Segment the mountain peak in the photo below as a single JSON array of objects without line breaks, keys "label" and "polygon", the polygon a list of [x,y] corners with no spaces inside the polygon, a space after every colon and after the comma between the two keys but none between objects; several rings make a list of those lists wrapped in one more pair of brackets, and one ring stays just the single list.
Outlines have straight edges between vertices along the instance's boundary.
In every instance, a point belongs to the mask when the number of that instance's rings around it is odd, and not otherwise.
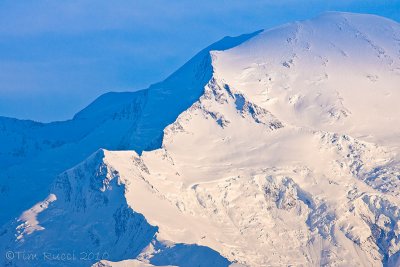
[{"label": "mountain peak", "polygon": [[[18,200],[21,183],[31,181],[28,194],[46,200],[27,209],[25,215],[7,225],[0,238],[3,249],[46,251],[53,248],[105,251],[110,255],[100,259],[96,266],[130,263],[135,264],[193,266],[226,266],[237,263],[246,266],[296,265],[397,266],[400,258],[400,247],[398,223],[400,219],[399,182],[400,143],[399,92],[400,77],[400,24],[374,16],[340,13],[328,13],[315,18],[235,38],[226,38],[202,51],[166,80],[138,93],[110,94],[102,96],[67,124],[59,123],[19,129],[22,141],[18,145],[37,147],[37,151],[19,157],[20,163],[0,174],[15,177],[14,197],[7,196],[8,200]],[[43,189],[53,177],[57,177],[47,199]],[[15,240],[15,232],[28,227],[20,241]],[[43,140],[44,132],[53,138]]]}]

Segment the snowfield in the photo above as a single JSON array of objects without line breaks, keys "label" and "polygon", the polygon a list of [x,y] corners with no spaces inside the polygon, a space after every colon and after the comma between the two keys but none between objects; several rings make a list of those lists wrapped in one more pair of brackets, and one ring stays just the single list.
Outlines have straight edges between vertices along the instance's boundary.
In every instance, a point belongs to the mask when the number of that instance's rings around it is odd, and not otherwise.
[{"label": "snowfield", "polygon": [[[378,16],[331,12],[310,20],[291,23],[275,28],[233,38],[225,38],[201,52],[165,81],[137,93],[106,94],[79,113],[71,121],[48,125],[3,118],[0,122],[1,143],[8,144],[0,155],[9,164],[0,176],[3,220],[5,224],[0,230],[0,251],[13,257],[1,257],[0,264],[6,266],[307,266],[400,266],[400,76],[400,24]],[[44,258],[43,253],[53,256],[67,252],[76,257],[72,259]],[[37,254],[37,259],[24,259],[15,253],[21,252]],[[27,153],[17,154],[11,153],[23,147]],[[9,138],[16,138],[11,146]]]}]

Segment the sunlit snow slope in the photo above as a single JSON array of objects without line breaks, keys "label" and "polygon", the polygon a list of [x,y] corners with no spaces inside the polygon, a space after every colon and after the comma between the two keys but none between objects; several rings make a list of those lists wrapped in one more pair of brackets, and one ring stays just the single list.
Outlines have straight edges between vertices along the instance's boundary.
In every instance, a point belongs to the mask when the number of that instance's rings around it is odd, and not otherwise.
[{"label": "sunlit snow slope", "polygon": [[[72,120],[45,124],[31,121],[23,121],[15,119],[0,117],[0,173],[0,225],[14,217],[37,202],[37,198],[44,198],[49,192],[51,183],[56,175],[80,162],[96,151],[101,148],[113,150],[134,150],[140,153],[144,150],[152,150],[160,147],[164,128],[175,120],[178,115],[192,105],[204,93],[204,87],[213,75],[209,50],[224,50],[235,46],[254,36],[259,32],[246,34],[236,37],[226,37],[204,49],[164,81],[153,85],[147,89],[135,92],[117,93],[108,93],[101,96],[87,107],[76,114]],[[10,207],[9,202],[14,202]]]},{"label": "sunlit snow slope", "polygon": [[[164,129],[161,148],[143,152],[99,150],[80,164],[57,176],[48,197],[5,226],[0,232],[0,250],[5,251],[77,251],[86,250],[106,253],[104,257],[82,262],[69,261],[62,264],[77,266],[204,266],[400,266],[400,104],[400,24],[377,16],[342,13],[326,13],[312,20],[297,22],[262,32],[226,51],[211,51],[210,76],[201,96]],[[2,259],[4,263],[13,266],[31,266],[32,262]],[[38,266],[57,265],[55,261],[40,261]],[[185,90],[179,90],[183,98]]]}]

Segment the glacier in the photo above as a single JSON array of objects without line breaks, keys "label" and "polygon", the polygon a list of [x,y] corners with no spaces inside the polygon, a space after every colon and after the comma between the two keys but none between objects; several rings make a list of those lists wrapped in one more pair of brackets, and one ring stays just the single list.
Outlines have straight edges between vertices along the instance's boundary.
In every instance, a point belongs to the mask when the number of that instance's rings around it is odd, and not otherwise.
[{"label": "glacier", "polygon": [[[0,141],[2,148],[1,207],[0,251],[12,253],[12,258],[3,257],[0,262],[7,266],[207,266],[400,266],[400,105],[400,23],[373,15],[329,12],[309,20],[295,22],[233,38],[227,37],[203,50],[163,82],[134,93],[109,93],[100,97],[69,121],[44,124],[7,118],[0,118]],[[95,257],[65,261],[44,259],[43,254],[72,253],[93,252]],[[34,253],[39,259],[16,259],[18,251]]]}]

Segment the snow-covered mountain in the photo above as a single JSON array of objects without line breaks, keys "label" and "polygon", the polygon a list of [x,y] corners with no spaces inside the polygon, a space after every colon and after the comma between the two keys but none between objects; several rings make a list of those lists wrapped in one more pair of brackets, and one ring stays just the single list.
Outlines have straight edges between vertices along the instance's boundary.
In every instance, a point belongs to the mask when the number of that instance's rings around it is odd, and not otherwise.
[{"label": "snow-covered mountain", "polygon": [[[79,113],[71,121],[45,124],[7,119],[1,119],[1,143],[6,145],[1,156],[7,167],[1,176],[3,221],[9,220],[0,231],[0,249],[6,257],[1,258],[2,265],[11,266],[313,266],[400,266],[400,77],[400,24],[378,16],[331,12],[307,21],[291,23],[276,28],[234,38],[225,38],[202,51],[165,81],[137,93],[106,94]],[[63,260],[59,256],[64,253],[75,257]],[[20,212],[16,220],[10,218]]]},{"label": "snow-covered mountain", "polygon": [[[36,203],[38,199],[45,198],[49,191],[51,183],[56,175],[82,161],[100,148],[112,150],[124,150],[131,149],[140,153],[144,150],[152,150],[160,147],[164,128],[175,120],[178,115],[192,105],[204,93],[204,87],[211,78],[212,72],[210,50],[224,50],[235,46],[257,34],[257,33],[247,34],[235,38],[227,37],[211,45],[199,53],[164,81],[154,85],[147,89],[141,91],[129,93],[108,93],[101,96],[87,107],[75,115],[72,120],[45,124],[31,121],[24,121],[8,118],[0,117],[0,166],[2,170],[0,176],[0,225],[4,223],[11,218],[16,216]],[[10,201],[14,203],[12,207],[8,206]]]}]

